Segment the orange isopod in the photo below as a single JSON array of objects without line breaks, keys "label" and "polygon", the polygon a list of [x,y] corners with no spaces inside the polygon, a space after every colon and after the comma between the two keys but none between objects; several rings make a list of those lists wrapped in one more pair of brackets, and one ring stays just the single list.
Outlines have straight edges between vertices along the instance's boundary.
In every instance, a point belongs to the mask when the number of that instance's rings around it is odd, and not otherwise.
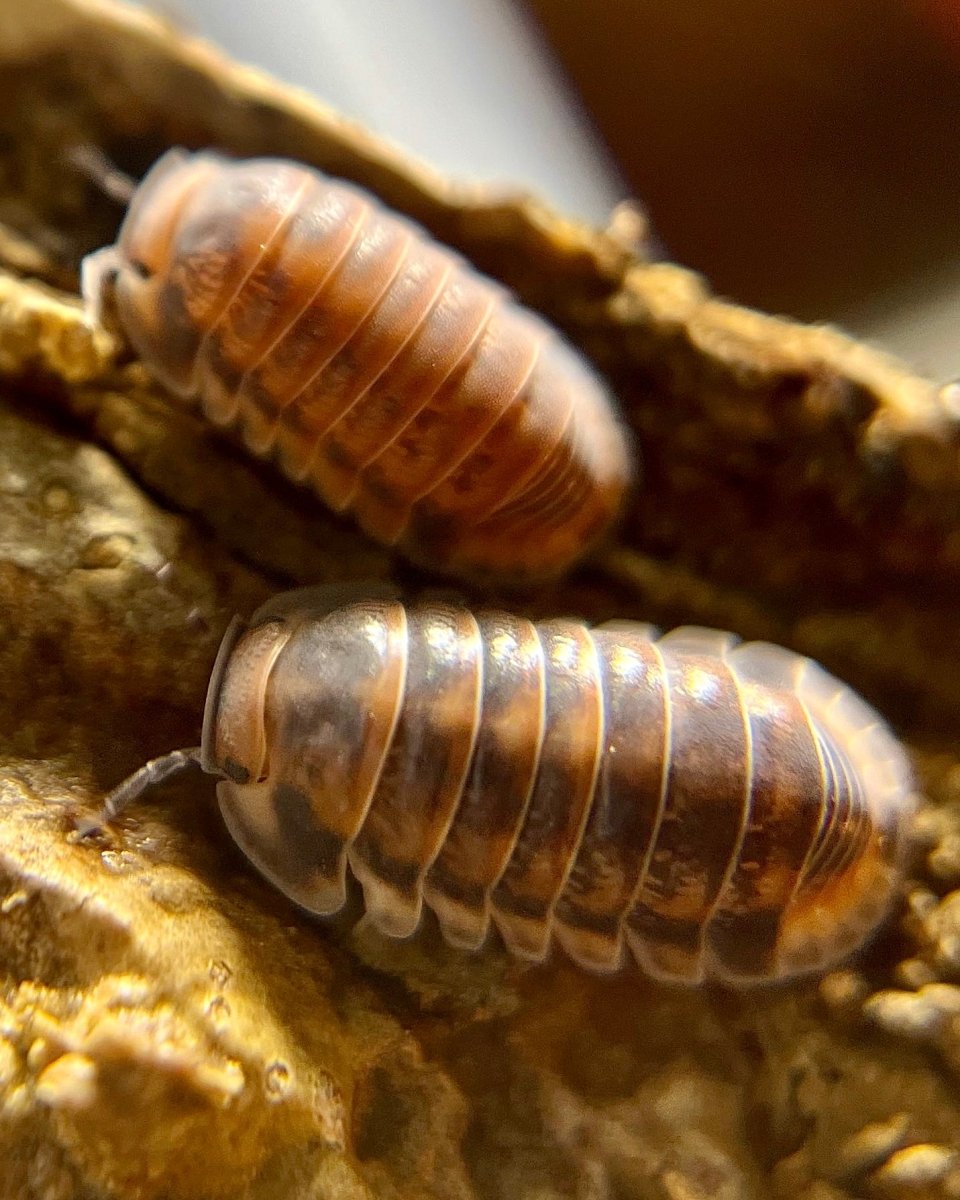
[{"label": "orange isopod", "polygon": [[434,569],[465,576],[544,577],[560,573],[598,541],[617,516],[632,473],[632,451],[605,384],[547,322],[510,299],[505,290],[363,190],[295,162],[273,159],[232,161],[215,154],[172,150],[159,160],[136,190],[115,244],[85,258],[82,287],[92,316],[120,332],[157,378],[173,392],[198,399],[204,415],[217,425],[237,428],[252,453],[274,456],[287,477],[310,486],[337,512],[350,512],[368,534]]},{"label": "orange isopod", "polygon": [[785,649],[699,628],[682,628],[663,636],[642,623],[614,622],[591,629],[574,619],[541,622],[437,602],[405,606],[389,588],[354,596],[322,587],[281,596],[226,634],[209,686],[201,747],[156,759],[116,788],[103,807],[108,821],[148,786],[193,761],[222,778],[216,790],[226,825],[245,854],[273,884],[309,912],[330,915],[345,902],[347,865],[363,887],[366,909],[380,931],[400,938],[414,933],[426,903],[452,945],[477,949],[494,925],[511,952],[543,961],[554,939],[583,968],[611,972],[631,954],[652,977],[690,984],[712,977],[731,986],[780,979],[829,967],[859,946],[885,915],[900,877],[915,801],[905,752],[875,710],[814,662]]}]

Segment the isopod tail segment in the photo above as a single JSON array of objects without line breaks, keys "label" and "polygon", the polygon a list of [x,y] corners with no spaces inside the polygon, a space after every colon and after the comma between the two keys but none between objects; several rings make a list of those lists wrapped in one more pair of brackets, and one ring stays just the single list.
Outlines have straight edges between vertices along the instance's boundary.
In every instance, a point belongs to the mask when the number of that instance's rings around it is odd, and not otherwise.
[{"label": "isopod tail segment", "polygon": [[308,912],[329,915],[344,905],[348,869],[361,884],[370,920],[387,936],[410,936],[428,906],[451,945],[475,950],[495,927],[512,954],[543,962],[555,941],[584,969],[616,971],[630,955],[652,977],[688,985],[711,979],[736,987],[823,971],[862,945],[887,914],[902,876],[916,797],[906,753],[877,713],[849,688],[806,657],[766,643],[740,643],[732,634],[687,627],[660,636],[651,627],[621,620],[593,628],[569,619],[540,622],[433,601],[406,606],[391,587],[343,589],[308,589],[277,598],[228,631],[211,677],[200,750],[178,752],[144,768],[108,797],[104,815],[117,812],[152,782],[194,761],[221,778],[216,791],[226,826],[247,857],[277,888]]}]

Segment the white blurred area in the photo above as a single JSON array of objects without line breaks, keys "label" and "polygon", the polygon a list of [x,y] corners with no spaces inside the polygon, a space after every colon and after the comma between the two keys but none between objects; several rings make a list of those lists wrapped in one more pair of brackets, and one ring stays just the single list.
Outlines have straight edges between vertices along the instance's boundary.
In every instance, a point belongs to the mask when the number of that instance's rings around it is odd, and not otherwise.
[{"label": "white blurred area", "polygon": [[907,282],[902,290],[887,298],[885,304],[878,304],[867,309],[841,314],[838,320],[847,329],[878,347],[901,358],[922,374],[937,380],[960,379],[960,269],[955,268],[936,277]]},{"label": "white blurred area", "polygon": [[261,66],[280,78],[300,86],[450,176],[534,191],[563,211],[603,225],[628,190],[533,23],[513,0],[256,0],[173,0],[162,8],[177,24],[210,39],[237,59]]}]

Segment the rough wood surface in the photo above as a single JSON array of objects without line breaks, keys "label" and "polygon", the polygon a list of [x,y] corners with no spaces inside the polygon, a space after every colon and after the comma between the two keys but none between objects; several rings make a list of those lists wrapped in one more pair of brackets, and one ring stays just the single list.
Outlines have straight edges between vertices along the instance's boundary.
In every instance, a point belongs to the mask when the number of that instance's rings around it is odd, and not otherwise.
[{"label": "rough wood surface", "polygon": [[[938,387],[831,330],[802,327],[724,304],[681,267],[644,263],[611,233],[588,230],[531,201],[454,188],[301,95],[233,65],[144,14],[80,0],[37,0],[0,9],[0,563],[0,1197],[63,1200],[329,1197],[558,1198],[950,1197],[959,1195],[960,945],[960,621],[960,406],[955,389]],[[293,155],[371,187],[547,312],[613,380],[643,452],[644,476],[616,543],[563,584],[501,601],[534,615],[615,616],[716,625],[811,652],[881,707],[910,741],[926,791],[914,875],[888,928],[855,964],[822,980],[743,994],[662,989],[635,974],[591,979],[560,959],[539,970],[508,961],[496,945],[473,957],[448,950],[430,925],[410,943],[385,943],[352,911],[328,925],[304,920],[247,867],[216,818],[211,781],[197,777],[170,784],[99,841],[78,842],[73,826],[128,769],[174,745],[195,743],[209,667],[227,620],[288,583],[394,576],[412,593],[439,583],[402,565],[173,402],[81,319],[74,272],[84,252],[110,238],[121,214],[72,171],[66,151],[81,142],[98,145],[135,173],[171,143]]]}]

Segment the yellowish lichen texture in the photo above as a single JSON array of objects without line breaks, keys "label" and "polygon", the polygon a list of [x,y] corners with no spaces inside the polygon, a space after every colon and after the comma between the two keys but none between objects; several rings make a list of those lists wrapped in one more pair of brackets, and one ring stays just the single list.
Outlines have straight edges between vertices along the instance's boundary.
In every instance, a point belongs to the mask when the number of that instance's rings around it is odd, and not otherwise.
[{"label": "yellowish lichen texture", "polygon": [[[726,1200],[960,1197],[960,477],[960,397],[828,329],[807,328],[728,305],[685,269],[644,259],[642,243],[562,219],[533,200],[452,186],[301,95],[230,63],[152,15],[85,0],[37,0],[0,8],[0,789],[0,1200],[420,1200]],[[76,289],[79,259],[112,238],[122,213],[74,169],[70,150],[93,144],[135,175],[171,144],[297,157],[371,188],[550,316],[611,380],[643,459],[642,477],[615,538],[565,581],[516,595],[464,592],[471,603],[503,603],[533,616],[617,617],[718,626],[809,652],[880,707],[911,748],[923,791],[913,864],[890,922],[861,956],[825,978],[745,992],[659,987],[632,970],[607,979],[587,975],[559,956],[541,968],[510,960],[496,944],[472,955],[446,948],[430,921],[410,942],[388,942],[369,927],[356,903],[327,924],[305,919],[250,869],[219,823],[210,779],[193,774],[168,783],[97,838],[76,834],[110,786],[153,754],[196,743],[209,670],[226,624],[287,585],[391,577],[412,596],[438,581],[401,563],[160,390],[118,344],[85,324]]]}]

